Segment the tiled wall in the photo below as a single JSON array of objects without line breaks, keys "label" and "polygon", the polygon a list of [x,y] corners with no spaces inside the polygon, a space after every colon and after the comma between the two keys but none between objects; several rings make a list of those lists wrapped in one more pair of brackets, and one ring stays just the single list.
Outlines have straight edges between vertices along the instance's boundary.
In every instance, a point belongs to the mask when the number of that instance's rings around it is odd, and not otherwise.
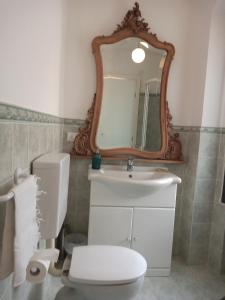
[{"label": "tiled wall", "polygon": [[[219,203],[222,189],[225,159],[225,132],[217,129],[208,129],[176,127],[175,130],[180,133],[183,149],[185,163],[180,165],[157,164],[157,166],[164,166],[182,178],[182,183],[178,188],[174,235],[173,254],[182,256],[187,263],[194,264],[208,263],[210,269],[218,273],[225,265],[224,259],[225,255],[224,235],[225,231],[225,206]],[[81,120],[63,120],[50,116],[12,107],[8,107],[0,104],[0,194],[6,193],[12,184],[13,171],[16,167],[29,168],[32,160],[45,152],[60,151],[70,152],[73,143],[67,141],[67,132],[78,132],[79,127],[85,123]],[[87,233],[88,227],[90,184],[87,177],[90,160],[84,159],[71,158],[70,178],[68,211],[66,221],[70,231]],[[0,204],[0,250],[1,248],[1,234],[4,222],[4,204]],[[0,300],[9,285],[7,279],[0,282]],[[120,164],[124,162],[116,161]]]},{"label": "tiled wall", "polygon": [[[225,206],[220,203],[225,161],[224,156],[224,141],[225,135],[223,129],[212,129],[202,128],[201,130],[194,128],[185,135],[184,148],[186,159],[186,166],[184,172],[181,207],[180,212],[180,236],[179,240],[180,250],[179,252],[189,264],[204,264],[208,263],[210,269],[218,273],[221,272],[222,264],[222,252],[224,249],[224,242],[225,222],[223,222],[225,213]],[[214,244],[216,237],[221,243]],[[215,216],[216,212],[220,212],[220,216]]]},{"label": "tiled wall", "polygon": [[[70,173],[70,177],[68,201],[68,209],[66,219],[66,223],[69,227],[69,231],[74,232],[81,232],[87,234],[88,227],[89,209],[90,184],[87,178],[88,176],[88,166],[90,162],[88,159],[76,159],[71,156]],[[64,124],[64,151],[69,153],[72,149],[73,143],[67,141],[67,132],[78,132],[79,127],[85,124],[83,120],[71,120],[65,119]]]},{"label": "tiled wall", "polygon": [[221,272],[221,271],[225,273],[225,205],[220,203],[221,199],[223,183],[223,178],[225,171],[225,133],[220,135],[219,146],[217,160],[217,165],[216,182],[215,186],[213,207],[212,214],[211,230],[210,234],[209,253],[208,262],[210,269],[217,273]]},{"label": "tiled wall", "polygon": [[[33,160],[40,155],[48,152],[57,151],[62,151],[63,145],[63,120],[56,117],[38,113],[11,106],[0,104],[0,195],[6,193],[12,185],[13,181],[13,175],[14,171],[17,167],[21,167],[25,169],[30,168],[32,160]],[[5,211],[5,204],[0,202],[0,254],[1,256],[2,242],[2,235],[4,223]],[[0,280],[0,299],[7,299],[6,293],[11,287],[9,284],[9,277],[4,280]]]}]

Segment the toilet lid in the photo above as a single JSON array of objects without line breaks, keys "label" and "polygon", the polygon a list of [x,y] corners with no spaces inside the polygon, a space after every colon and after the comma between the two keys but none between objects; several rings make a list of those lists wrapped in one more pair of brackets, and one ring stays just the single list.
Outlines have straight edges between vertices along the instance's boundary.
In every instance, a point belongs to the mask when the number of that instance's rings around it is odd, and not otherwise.
[{"label": "toilet lid", "polygon": [[117,246],[110,246],[104,245],[99,246],[92,245],[88,246],[74,247],[73,250],[71,265],[69,273],[69,279],[74,282],[99,285],[117,284],[128,283],[136,280],[145,274],[147,267],[146,261],[142,255],[135,251],[131,249],[123,247]]}]

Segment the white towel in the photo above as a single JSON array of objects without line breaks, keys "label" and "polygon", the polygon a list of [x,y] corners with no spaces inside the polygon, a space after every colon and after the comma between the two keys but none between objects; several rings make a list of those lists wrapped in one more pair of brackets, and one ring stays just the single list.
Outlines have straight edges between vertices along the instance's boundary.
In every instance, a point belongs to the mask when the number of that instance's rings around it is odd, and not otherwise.
[{"label": "white towel", "polygon": [[34,175],[30,175],[21,183],[16,186],[12,189],[15,195],[15,227],[14,250],[14,287],[18,286],[24,282],[26,278],[26,268],[37,247],[37,244],[40,236],[38,222],[36,205],[37,199],[38,188],[37,183],[37,179]]}]

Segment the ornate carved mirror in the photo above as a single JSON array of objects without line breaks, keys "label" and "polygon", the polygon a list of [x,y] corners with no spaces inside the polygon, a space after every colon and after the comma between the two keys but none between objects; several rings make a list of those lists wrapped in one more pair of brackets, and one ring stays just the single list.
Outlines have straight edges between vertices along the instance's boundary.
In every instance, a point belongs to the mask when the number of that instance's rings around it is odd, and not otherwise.
[{"label": "ornate carved mirror", "polygon": [[123,21],[110,36],[97,36],[92,43],[92,47],[96,62],[97,80],[96,94],[92,106],[89,110],[86,127],[80,129],[80,133],[75,140],[73,153],[80,155],[88,155],[99,149],[103,156],[114,156],[131,155],[143,158],[154,159],[164,159],[181,160],[181,145],[177,135],[171,135],[171,118],[166,100],[167,84],[170,66],[175,52],[174,46],[169,43],[159,41],[156,35],[151,33],[147,23],[142,19],[138,3],[132,9],[128,11]]}]

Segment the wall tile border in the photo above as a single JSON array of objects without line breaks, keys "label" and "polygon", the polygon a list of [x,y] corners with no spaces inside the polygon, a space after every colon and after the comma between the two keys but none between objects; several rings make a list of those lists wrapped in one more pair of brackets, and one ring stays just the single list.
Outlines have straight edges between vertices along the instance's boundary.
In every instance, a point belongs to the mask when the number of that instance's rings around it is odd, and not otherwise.
[{"label": "wall tile border", "polygon": [[193,126],[183,126],[175,125],[177,126],[173,126],[173,130],[180,132],[197,132],[214,133],[220,133],[224,134],[225,132],[225,128],[217,127],[209,127]]},{"label": "wall tile border", "polygon": [[49,123],[62,124],[64,123],[64,119],[56,116],[40,112],[35,111],[28,109],[12,105],[7,104],[0,102],[0,119],[3,120],[25,121],[28,122]]},{"label": "wall tile border", "polygon": [[64,118],[64,124],[67,125],[82,126],[86,125],[85,124],[85,120],[79,119],[72,119]]}]

